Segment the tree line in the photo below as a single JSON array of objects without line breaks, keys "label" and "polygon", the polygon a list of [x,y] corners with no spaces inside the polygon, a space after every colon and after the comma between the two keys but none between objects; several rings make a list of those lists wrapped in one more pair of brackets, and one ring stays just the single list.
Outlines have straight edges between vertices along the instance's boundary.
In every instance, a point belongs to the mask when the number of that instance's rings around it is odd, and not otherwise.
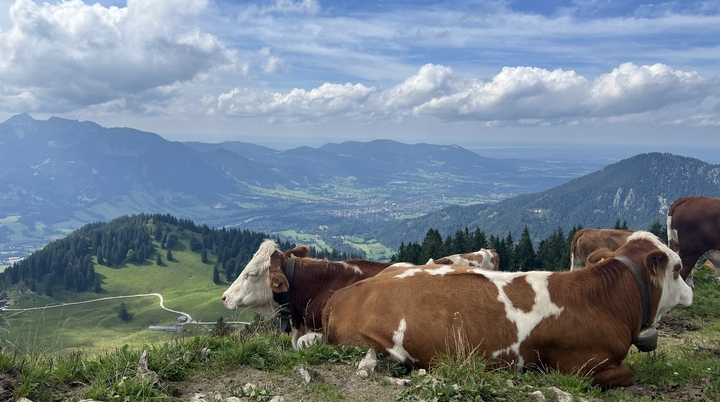
[{"label": "tree line", "polygon": [[[212,279],[215,284],[236,279],[257,250],[262,241],[270,236],[264,233],[243,229],[223,228],[217,229],[165,214],[140,214],[116,218],[108,223],[87,224],[64,238],[55,241],[0,272],[0,292],[18,286],[50,296],[57,287],[76,292],[102,292],[102,278],[95,271],[95,263],[120,270],[125,264],[149,265],[161,265],[173,260],[172,252],[187,249],[197,254],[204,264],[213,264]],[[570,243],[575,232],[583,227],[579,226],[566,233],[559,227],[552,234],[535,245],[527,226],[517,242],[509,231],[506,237],[485,234],[480,228],[459,230],[443,239],[439,229],[429,229],[421,243],[402,243],[390,260],[424,264],[429,259],[460,253],[476,251],[482,248],[494,248],[500,256],[500,271],[565,270],[570,266],[569,253]],[[364,257],[363,253],[350,253],[311,248],[310,257],[334,260],[344,260]],[[656,220],[647,230],[666,240],[665,228]],[[294,243],[275,239],[282,251],[295,247]],[[617,221],[615,228],[627,228],[627,222]]]},{"label": "tree line", "polygon": [[[582,228],[581,224],[572,228],[567,234],[559,227],[546,238],[534,244],[529,230],[526,225],[517,243],[510,232],[504,237],[492,235],[488,236],[479,227],[472,231],[467,228],[455,232],[454,236],[447,236],[444,240],[438,229],[429,229],[421,243],[401,243],[396,254],[392,257],[392,261],[401,262],[409,262],[415,264],[424,264],[431,258],[437,259],[444,256],[472,252],[482,249],[495,249],[500,258],[500,271],[525,271],[540,270],[557,271],[570,269],[570,246],[574,234]],[[661,238],[667,244],[667,236],[665,227],[656,219],[646,230]],[[627,221],[621,222],[617,220],[613,229],[628,229]]]},{"label": "tree line", "polygon": [[[233,281],[242,271],[264,239],[272,237],[267,234],[243,229],[224,228],[216,229],[167,214],[140,214],[131,216],[123,216],[106,223],[93,223],[85,225],[64,238],[56,240],[22,260],[0,272],[0,292],[18,286],[50,296],[60,286],[66,291],[84,292],[89,291],[102,292],[102,279],[95,271],[95,263],[119,270],[126,264],[149,265],[161,265],[174,260],[172,252],[189,249],[198,255],[204,264],[213,264],[213,280],[219,284],[221,275],[227,281]],[[310,255],[316,258],[339,259],[361,258],[363,254],[359,252],[355,254],[311,248]],[[294,243],[275,239],[281,249],[286,250],[295,247]]]}]

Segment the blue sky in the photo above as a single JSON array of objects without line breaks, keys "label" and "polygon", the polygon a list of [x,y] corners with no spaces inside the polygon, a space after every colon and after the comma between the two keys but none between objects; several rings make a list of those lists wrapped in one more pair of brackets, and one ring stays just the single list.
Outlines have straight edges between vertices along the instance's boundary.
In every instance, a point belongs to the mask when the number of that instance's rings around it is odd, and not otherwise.
[{"label": "blue sky", "polygon": [[596,144],[643,147],[650,151],[683,147],[720,148],[720,1],[686,1],[658,2],[595,0],[559,1],[320,1],[316,0],[226,1],[193,0],[67,1],[0,0],[0,121],[24,111],[41,120],[51,116],[94,121],[109,127],[124,126],[155,132],[168,139],[211,142],[238,140],[285,148],[351,140],[393,139],[407,143],[502,144]]}]

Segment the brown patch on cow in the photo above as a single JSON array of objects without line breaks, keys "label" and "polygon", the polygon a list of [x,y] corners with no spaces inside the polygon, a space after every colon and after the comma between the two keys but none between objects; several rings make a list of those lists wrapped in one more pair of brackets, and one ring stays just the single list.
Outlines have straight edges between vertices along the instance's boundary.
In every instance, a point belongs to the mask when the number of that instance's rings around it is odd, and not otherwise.
[{"label": "brown patch on cow", "polygon": [[527,281],[525,277],[519,277],[514,279],[504,287],[505,292],[511,302],[513,307],[527,313],[532,311],[534,305],[535,293],[531,286]]}]

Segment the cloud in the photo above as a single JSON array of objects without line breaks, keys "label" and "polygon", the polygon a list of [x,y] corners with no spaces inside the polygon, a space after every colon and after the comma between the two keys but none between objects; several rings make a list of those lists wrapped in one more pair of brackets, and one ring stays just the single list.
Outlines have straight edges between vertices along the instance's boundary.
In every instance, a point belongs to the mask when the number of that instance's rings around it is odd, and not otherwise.
[{"label": "cloud", "polygon": [[[441,121],[478,121],[487,123],[554,124],[622,117],[658,111],[687,104],[699,104],[714,97],[720,89],[718,79],[707,79],[694,72],[679,71],[662,64],[638,66],[631,63],[624,63],[610,72],[594,78],[586,78],[574,72],[560,69],[550,70],[533,67],[506,67],[491,79],[485,82],[477,78],[465,78],[446,66],[429,64],[422,66],[417,73],[397,85],[382,91],[359,84],[325,84],[312,90],[294,89],[286,93],[235,89],[218,97],[212,111],[241,116],[261,116],[272,117],[273,121],[310,121],[338,115],[348,118],[401,120],[414,117],[431,118]],[[702,123],[707,125],[708,115],[703,114]]]},{"label": "cloud", "polygon": [[43,3],[39,5],[30,0],[18,0],[10,7],[11,29],[0,33],[0,101],[12,109],[56,113],[106,103],[139,104],[133,100],[168,92],[162,89],[180,82],[190,82],[217,68],[232,66],[236,61],[235,55],[214,36],[199,30],[192,21],[207,8],[207,1],[187,0],[129,0],[126,8],[104,7],[98,4],[88,5],[79,0],[72,0],[55,4]]},{"label": "cloud", "polygon": [[375,89],[359,84],[330,84],[326,83],[317,88],[308,91],[296,88],[286,93],[263,91],[258,91],[236,88],[217,97],[217,101],[210,109],[212,114],[221,113],[237,116],[263,116],[284,121],[301,121],[309,119],[315,121],[330,117],[340,116],[348,116],[361,114],[369,96]]}]

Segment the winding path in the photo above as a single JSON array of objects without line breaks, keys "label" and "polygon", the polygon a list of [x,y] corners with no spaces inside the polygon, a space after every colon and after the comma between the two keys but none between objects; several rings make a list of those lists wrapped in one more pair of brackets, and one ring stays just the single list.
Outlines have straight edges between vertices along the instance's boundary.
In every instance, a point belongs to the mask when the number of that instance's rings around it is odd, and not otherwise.
[{"label": "winding path", "polygon": [[73,305],[83,304],[106,300],[127,298],[140,297],[155,296],[159,298],[160,307],[167,311],[187,316],[188,320],[185,323],[192,323],[193,320],[190,314],[181,311],[170,309],[164,306],[164,299],[162,295],[158,293],[149,293],[143,294],[117,296],[113,296],[90,300],[75,302],[64,303],[55,305],[49,305],[42,307],[36,307],[19,309],[9,308],[0,308],[0,311],[17,311],[19,312],[24,311],[39,310],[51,308],[55,308]]}]

